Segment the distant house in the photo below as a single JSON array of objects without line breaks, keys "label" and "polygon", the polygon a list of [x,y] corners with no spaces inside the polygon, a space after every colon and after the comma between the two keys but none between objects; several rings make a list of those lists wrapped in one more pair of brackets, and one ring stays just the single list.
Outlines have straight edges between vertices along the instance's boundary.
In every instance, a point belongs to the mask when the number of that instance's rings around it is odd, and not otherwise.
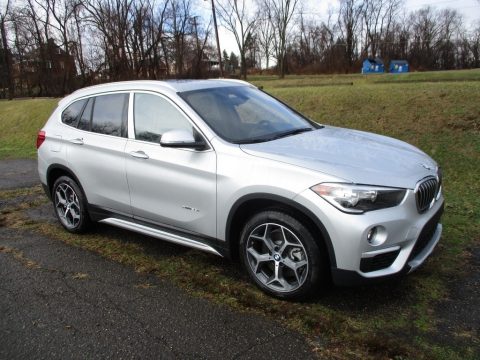
[{"label": "distant house", "polygon": [[390,60],[389,72],[392,73],[402,73],[409,72],[409,65],[407,61],[405,60],[392,60],[391,62]]},{"label": "distant house", "polygon": [[362,72],[361,70],[362,74],[383,73],[384,73],[385,69],[383,61],[379,58],[371,59],[373,58],[368,58],[363,61]]},{"label": "distant house", "polygon": [[26,53],[21,57],[17,56],[13,59],[13,76],[16,90],[21,94],[59,96],[64,94],[65,90],[69,91],[74,88],[77,74],[74,55],[68,53],[51,39],[49,41],[33,49]]}]

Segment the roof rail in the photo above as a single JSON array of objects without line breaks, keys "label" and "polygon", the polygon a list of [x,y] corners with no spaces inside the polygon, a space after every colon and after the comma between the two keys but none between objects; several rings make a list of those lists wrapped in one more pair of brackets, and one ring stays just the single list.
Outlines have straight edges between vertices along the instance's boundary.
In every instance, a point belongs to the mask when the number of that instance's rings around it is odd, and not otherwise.
[{"label": "roof rail", "polygon": [[235,83],[242,84],[255,87],[254,86],[254,85],[246,81],[238,79],[231,79],[223,78],[220,78],[216,79],[209,79],[212,80],[217,80],[222,81]]}]

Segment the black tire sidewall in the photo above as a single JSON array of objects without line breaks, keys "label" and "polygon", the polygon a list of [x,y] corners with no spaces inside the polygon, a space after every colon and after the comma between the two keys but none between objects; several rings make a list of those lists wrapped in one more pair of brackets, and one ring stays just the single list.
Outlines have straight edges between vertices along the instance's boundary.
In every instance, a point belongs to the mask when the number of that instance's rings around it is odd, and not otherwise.
[{"label": "black tire sidewall", "polygon": [[[277,210],[266,210],[253,215],[246,223],[242,231],[240,238],[240,257],[243,265],[249,276],[258,287],[265,292],[275,297],[282,299],[300,299],[308,297],[317,289],[325,275],[323,270],[325,269],[324,259],[316,242],[312,234],[305,225],[292,216],[284,212]],[[277,223],[287,228],[295,234],[301,242],[305,250],[309,265],[307,277],[302,285],[297,289],[291,292],[281,292],[273,290],[261,283],[251,269],[246,254],[246,247],[249,234],[258,226],[268,222]]]},{"label": "black tire sidewall", "polygon": [[[87,203],[86,198],[82,190],[78,184],[71,178],[67,176],[60,176],[55,182],[52,188],[52,200],[55,213],[56,217],[64,228],[68,231],[72,233],[81,233],[86,231],[90,225],[90,220],[87,209]],[[60,218],[55,205],[55,193],[58,186],[63,183],[68,184],[75,192],[79,201],[80,209],[80,220],[77,226],[73,227],[68,227],[64,225]]]}]

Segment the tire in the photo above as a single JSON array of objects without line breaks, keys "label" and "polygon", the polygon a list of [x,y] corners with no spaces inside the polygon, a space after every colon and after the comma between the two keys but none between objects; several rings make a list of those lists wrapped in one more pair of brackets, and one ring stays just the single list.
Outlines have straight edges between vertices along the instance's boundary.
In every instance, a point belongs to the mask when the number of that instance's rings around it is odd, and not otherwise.
[{"label": "tire", "polygon": [[251,279],[261,290],[275,297],[283,299],[301,299],[310,296],[319,286],[322,280],[326,280],[326,254],[322,254],[310,231],[299,221],[290,215],[280,210],[266,210],[258,213],[249,219],[242,230],[240,241],[240,255],[242,263]]},{"label": "tire", "polygon": [[91,225],[91,221],[87,209],[87,202],[82,190],[76,182],[71,178],[67,176],[61,176],[54,183],[52,191],[52,200],[56,217],[64,228],[71,233],[84,233]]}]

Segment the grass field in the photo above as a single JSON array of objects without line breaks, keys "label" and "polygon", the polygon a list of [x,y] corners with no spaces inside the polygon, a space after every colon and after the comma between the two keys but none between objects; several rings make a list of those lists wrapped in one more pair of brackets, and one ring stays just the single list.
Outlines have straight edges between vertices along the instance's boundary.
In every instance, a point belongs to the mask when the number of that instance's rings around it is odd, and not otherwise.
[{"label": "grass field", "polygon": [[[436,304],[449,297],[449,282],[462,276],[469,254],[467,249],[480,246],[480,70],[468,71],[369,76],[351,75],[290,77],[280,80],[270,77],[255,77],[250,80],[320,123],[371,131],[398,138],[415,145],[434,157],[444,169],[445,181],[446,211],[443,218],[444,235],[434,255],[421,270],[397,283],[350,289],[331,289],[313,301],[305,303],[282,302],[265,296],[246,280],[235,264],[192,250],[182,249],[175,253],[158,254],[159,242],[143,237],[134,236],[127,242],[100,226],[99,233],[79,237],[66,234],[53,224],[35,224],[12,212],[8,221],[9,226],[26,226],[73,245],[95,251],[106,257],[134,267],[137,271],[150,272],[169,279],[195,294],[243,311],[254,312],[280,320],[285,325],[303,332],[322,358],[462,359],[479,357],[480,343],[478,335],[461,326],[440,332],[441,316]],[[0,158],[32,157],[35,153],[34,145],[36,134],[56,104],[55,100],[0,101]],[[1,197],[9,197],[11,193],[4,192]]]},{"label": "grass field", "polygon": [[58,100],[52,99],[31,99],[27,100],[14,100],[12,101],[0,100],[0,159],[11,158],[32,158],[36,156],[36,150],[35,145],[37,133],[43,126],[58,102]]}]

